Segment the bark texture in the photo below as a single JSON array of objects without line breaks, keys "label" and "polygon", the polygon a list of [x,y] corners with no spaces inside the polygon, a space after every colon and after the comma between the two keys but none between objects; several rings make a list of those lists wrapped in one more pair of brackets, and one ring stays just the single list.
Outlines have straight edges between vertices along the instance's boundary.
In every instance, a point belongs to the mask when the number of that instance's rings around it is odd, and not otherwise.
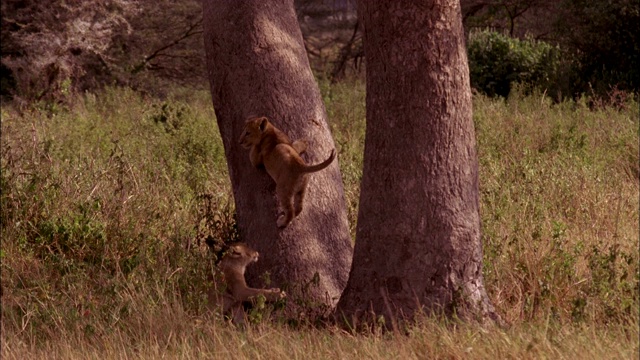
[{"label": "bark texture", "polygon": [[[316,164],[327,158],[334,145],[326,120],[326,113],[319,90],[310,69],[292,0],[266,1],[258,0],[236,1],[204,0],[204,38],[213,104],[224,145],[235,199],[238,225],[242,239],[261,254],[260,261],[248,269],[247,278],[251,286],[261,286],[260,275],[269,271],[270,287],[278,286],[287,291],[290,303],[301,300],[334,307],[347,281],[352,254],[342,182],[337,159],[326,169],[311,175],[302,213],[282,231],[276,227],[277,207],[274,182],[264,169],[255,169],[250,163],[248,150],[242,148],[238,141],[246,119],[251,116],[267,116],[275,126],[290,136],[292,140],[307,138],[309,145],[303,157],[308,164]],[[315,279],[315,283],[303,290],[303,285]]]},{"label": "bark texture", "polygon": [[472,316],[493,317],[494,313],[483,286],[478,185],[478,168],[468,68],[458,0],[364,1],[358,3],[359,18],[365,29],[364,40],[367,82],[367,119],[363,175],[353,264],[348,284],[338,306],[338,313],[357,318],[369,313],[382,314],[389,320],[401,318],[410,319],[420,310],[440,312],[466,317]]}]

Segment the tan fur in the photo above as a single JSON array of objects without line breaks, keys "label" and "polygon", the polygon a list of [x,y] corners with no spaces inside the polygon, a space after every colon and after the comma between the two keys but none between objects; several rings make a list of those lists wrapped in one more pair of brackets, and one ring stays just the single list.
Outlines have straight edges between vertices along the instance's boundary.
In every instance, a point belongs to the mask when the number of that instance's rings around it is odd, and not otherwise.
[{"label": "tan fur", "polygon": [[274,302],[286,297],[286,294],[278,288],[264,289],[259,289],[248,287],[244,276],[247,266],[258,261],[259,253],[244,243],[238,242],[232,244],[221,260],[219,268],[223,275],[226,288],[224,293],[220,294],[213,288],[209,295],[209,300],[210,304],[220,306],[224,315],[230,314],[233,322],[239,324],[244,322],[244,315],[242,303],[247,301],[251,301],[260,295],[264,296],[267,302]]},{"label": "tan fur", "polygon": [[[274,133],[276,136],[277,143],[283,143],[291,145],[297,152],[301,155],[306,151],[308,144],[306,140],[298,140],[291,142],[290,138],[283,132],[273,126]],[[256,118],[253,118],[254,120],[260,118],[266,118],[264,117],[260,117]]]},{"label": "tan fur", "polygon": [[308,182],[308,173],[319,171],[329,166],[335,157],[335,150],[332,150],[330,156],[320,164],[310,166],[306,165],[303,159],[299,156],[300,152],[295,147],[306,150],[306,142],[290,143],[286,141],[288,137],[270,123],[266,117],[248,119],[240,139],[240,144],[245,148],[250,149],[250,162],[256,167],[263,164],[267,172],[276,183],[276,193],[283,212],[277,219],[277,226],[282,228],[288,225],[294,217],[301,212],[306,189]]},{"label": "tan fur", "polygon": [[[273,127],[273,134],[272,139],[274,144],[290,144],[301,156],[306,151],[308,144],[306,140],[297,140],[292,143],[288,136],[277,128]],[[259,143],[249,147],[251,148],[250,159],[255,159],[251,163],[256,167],[263,165],[262,161],[260,157],[261,147]],[[247,130],[247,126],[251,127],[252,132],[257,133],[256,128],[262,119],[266,119],[266,117],[254,117],[248,119],[245,126],[245,131]]]}]

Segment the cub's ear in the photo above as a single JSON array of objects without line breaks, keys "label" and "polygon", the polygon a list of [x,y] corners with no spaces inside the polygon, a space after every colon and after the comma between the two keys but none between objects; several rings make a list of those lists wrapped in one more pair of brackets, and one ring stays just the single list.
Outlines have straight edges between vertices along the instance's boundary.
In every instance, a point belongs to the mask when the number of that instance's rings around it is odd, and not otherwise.
[{"label": "cub's ear", "polygon": [[259,127],[261,132],[264,132],[268,123],[268,119],[266,117],[262,117],[260,120],[260,124]]}]

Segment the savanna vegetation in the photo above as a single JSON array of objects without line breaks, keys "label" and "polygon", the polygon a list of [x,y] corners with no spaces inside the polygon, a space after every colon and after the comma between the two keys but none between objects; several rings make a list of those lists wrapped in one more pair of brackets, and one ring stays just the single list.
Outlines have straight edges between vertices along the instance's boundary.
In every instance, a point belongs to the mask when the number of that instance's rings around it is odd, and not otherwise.
[{"label": "savanna vegetation", "polygon": [[[310,351],[319,358],[517,357],[590,358],[633,358],[638,351],[638,180],[637,101],[631,97],[617,106],[588,107],[586,98],[556,104],[537,93],[523,97],[517,89],[505,100],[474,96],[474,118],[478,138],[485,281],[492,303],[511,327],[482,329],[455,321],[426,317],[406,330],[407,336],[381,333],[357,334],[308,317],[284,318],[271,307],[256,308],[248,314],[253,325],[241,332],[206,310],[205,299],[216,257],[206,246],[207,239],[237,240],[227,169],[207,92],[177,91],[163,101],[127,89],[111,88],[77,98],[72,106],[44,110],[35,106],[21,113],[11,106],[2,107],[2,252],[2,358],[169,357],[307,358]],[[352,229],[356,220],[364,138],[364,87],[360,80],[335,84],[320,82],[338,152]]]},{"label": "savanna vegetation", "polygon": [[[632,1],[461,1],[473,91],[473,115],[478,145],[484,281],[491,303],[508,326],[481,327],[477,324],[426,314],[394,333],[375,326],[364,332],[336,325],[321,306],[295,298],[304,313],[284,314],[280,307],[259,303],[247,312],[249,326],[240,330],[205,306],[221,244],[242,239],[239,234],[225,154],[205,78],[201,4],[197,1],[104,0],[88,1],[2,1],[0,145],[0,358],[7,359],[110,358],[349,358],[360,359],[475,358],[632,359],[640,353],[639,155],[638,40],[632,25],[640,19],[638,4]],[[355,241],[365,137],[365,90],[362,33],[351,1],[299,1],[295,4],[310,61],[319,83],[339,161],[346,201],[351,239]],[[270,280],[268,272],[261,277],[266,287]],[[316,286],[312,282],[296,285],[305,288]]]}]

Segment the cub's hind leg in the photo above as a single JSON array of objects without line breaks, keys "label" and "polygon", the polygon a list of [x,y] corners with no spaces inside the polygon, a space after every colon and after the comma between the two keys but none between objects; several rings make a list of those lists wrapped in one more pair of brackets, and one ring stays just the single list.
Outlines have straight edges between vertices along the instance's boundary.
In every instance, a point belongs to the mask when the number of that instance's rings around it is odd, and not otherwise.
[{"label": "cub's hind leg", "polygon": [[306,189],[308,181],[308,177],[303,175],[299,185],[298,186],[294,201],[295,212],[295,216],[297,216],[301,213],[305,196],[306,192]]},{"label": "cub's hind leg", "polygon": [[242,302],[238,301],[232,306],[229,316],[233,324],[235,324],[238,326],[242,327],[246,325],[245,319],[246,315],[245,315],[243,307]]},{"label": "cub's hind leg", "polygon": [[290,145],[299,153],[297,154],[302,155],[306,150],[308,146],[308,144],[306,140],[296,140]]},{"label": "cub's hind leg", "polygon": [[280,228],[284,228],[290,223],[294,216],[294,212],[293,195],[288,190],[278,186],[276,190],[279,203],[284,213],[280,215],[277,220],[277,226]]}]

